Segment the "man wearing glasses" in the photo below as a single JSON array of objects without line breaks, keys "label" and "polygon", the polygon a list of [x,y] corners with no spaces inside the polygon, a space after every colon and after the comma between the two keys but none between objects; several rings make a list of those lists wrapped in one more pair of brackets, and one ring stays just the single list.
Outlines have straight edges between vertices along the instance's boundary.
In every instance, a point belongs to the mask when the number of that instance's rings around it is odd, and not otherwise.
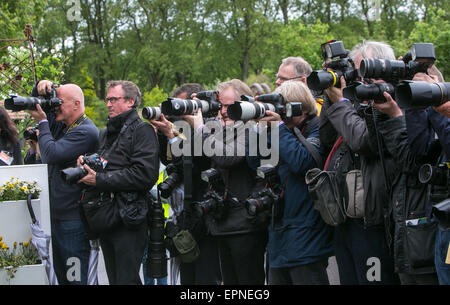
[{"label": "man wearing glasses", "polygon": [[[279,87],[284,82],[290,80],[301,81],[307,84],[307,77],[312,73],[312,69],[309,63],[305,61],[302,57],[288,57],[283,59],[276,75],[275,73],[276,81],[276,86]],[[316,104],[318,108],[318,115],[320,115],[321,107],[324,100],[320,97],[321,93],[310,90],[316,100]]]},{"label": "man wearing glasses", "polygon": [[[50,93],[53,87],[58,87],[56,91],[57,96],[61,101],[61,105],[53,111],[44,112],[38,104],[35,109],[29,111],[34,120],[39,123],[38,127],[39,131],[38,140],[42,163],[48,164],[52,242],[53,258],[53,264],[59,285],[87,284],[87,278],[90,247],[80,215],[78,205],[78,201],[82,190],[80,185],[68,184],[64,182],[60,174],[61,169],[75,166],[77,158],[80,154],[93,153],[97,149],[98,139],[98,130],[94,124],[85,114],[84,97],[81,88],[73,84],[58,86],[47,80],[40,80],[33,89],[32,96],[44,96]],[[74,258],[79,261],[74,263]]]},{"label": "man wearing glasses", "polygon": [[[102,157],[103,170],[97,172],[84,163],[81,155],[78,160],[78,164],[87,170],[88,174],[77,182],[91,186],[90,191],[86,196],[94,198],[97,194],[104,198],[113,198],[112,202],[117,206],[120,198],[126,198],[126,205],[137,209],[135,214],[142,214],[132,225],[127,220],[128,216],[133,217],[137,215],[123,214],[124,210],[119,210],[120,218],[108,227],[96,232],[99,236],[108,277],[110,285],[141,284],[139,272],[146,243],[148,225],[145,210],[146,204],[145,195],[153,186],[157,180],[159,172],[159,146],[155,131],[152,126],[142,121],[136,110],[141,101],[141,94],[139,89],[133,82],[119,80],[107,82],[107,95],[105,100],[109,113],[106,129],[100,130],[98,154]],[[90,230],[94,225],[86,219]]]}]

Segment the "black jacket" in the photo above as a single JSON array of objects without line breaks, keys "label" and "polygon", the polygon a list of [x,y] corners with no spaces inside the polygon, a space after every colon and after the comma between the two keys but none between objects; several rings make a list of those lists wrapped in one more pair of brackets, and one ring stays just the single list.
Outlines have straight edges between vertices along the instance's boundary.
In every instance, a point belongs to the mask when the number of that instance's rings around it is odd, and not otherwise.
[{"label": "black jacket", "polygon": [[[430,221],[431,204],[429,200],[427,184],[421,184],[418,179],[418,173],[420,166],[424,163],[435,163],[439,154],[431,154],[425,158],[414,156],[408,143],[408,136],[405,121],[405,116],[400,117],[387,120],[379,123],[379,130],[385,140],[387,149],[392,153],[399,169],[393,183],[393,191],[392,202],[393,216],[395,224],[394,243],[394,255],[396,272],[413,274],[430,273],[434,273],[434,246],[436,227],[436,223]],[[430,140],[433,140],[434,135],[430,135]],[[416,223],[417,219],[421,219],[420,223]]]},{"label": "black jacket", "polygon": [[[224,218],[220,220],[215,219],[212,215],[206,214],[206,222],[209,232],[213,235],[225,235],[254,232],[254,231],[267,230],[268,221],[265,213],[259,213],[255,216],[250,217],[244,203],[247,198],[254,192],[263,187],[256,184],[256,173],[247,163],[245,152],[243,156],[236,154],[239,146],[241,150],[244,144],[244,153],[246,144],[248,137],[234,137],[231,142],[227,142],[227,135],[226,131],[223,140],[215,139],[211,133],[204,133],[202,138],[212,140],[212,147],[217,147],[225,154],[222,156],[216,155],[210,156],[212,167],[218,170],[222,177],[223,182],[219,186],[219,193],[227,190],[228,194],[228,198],[233,197],[239,200],[239,203],[230,203],[226,209],[226,213]],[[234,153],[227,156],[225,153],[227,147],[234,147]],[[227,130],[224,126],[223,130]]]},{"label": "black jacket", "polygon": [[[152,126],[142,121],[134,108],[128,111],[108,120],[105,136],[101,136],[99,154],[104,156],[107,162],[104,172],[97,172],[96,179],[96,189],[109,192],[127,191],[148,192],[153,186],[157,180],[159,172],[159,147],[155,132]],[[103,152],[108,151],[117,139],[124,124],[128,126],[111,151],[105,156]],[[101,134],[105,133],[102,129]]]}]

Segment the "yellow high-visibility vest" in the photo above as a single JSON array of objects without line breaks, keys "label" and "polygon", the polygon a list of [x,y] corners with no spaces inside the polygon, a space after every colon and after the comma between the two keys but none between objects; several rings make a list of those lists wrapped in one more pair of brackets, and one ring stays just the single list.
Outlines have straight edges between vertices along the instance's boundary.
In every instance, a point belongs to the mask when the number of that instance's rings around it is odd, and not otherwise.
[{"label": "yellow high-visibility vest", "polygon": [[[164,210],[164,215],[166,219],[169,218],[169,213],[170,205],[166,202],[168,201],[162,198],[162,206]],[[158,179],[156,183],[158,185],[164,181],[167,177],[166,170],[163,170],[159,175]]]}]

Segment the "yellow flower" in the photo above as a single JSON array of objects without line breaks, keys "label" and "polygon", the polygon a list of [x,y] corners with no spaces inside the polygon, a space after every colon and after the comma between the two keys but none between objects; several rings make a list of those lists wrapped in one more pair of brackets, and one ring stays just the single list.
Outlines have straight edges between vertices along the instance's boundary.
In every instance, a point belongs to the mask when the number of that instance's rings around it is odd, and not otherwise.
[{"label": "yellow flower", "polygon": [[29,242],[24,242],[24,244],[23,244],[26,248],[29,244]]},{"label": "yellow flower", "polygon": [[24,186],[20,188],[24,191],[25,191],[28,189]]},{"label": "yellow flower", "polygon": [[9,248],[5,245],[7,244],[2,244],[2,249],[6,249]]},{"label": "yellow flower", "polygon": [[14,242],[13,245],[14,248],[17,248],[17,242]]},{"label": "yellow flower", "polygon": [[1,235],[0,237],[0,241],[2,241],[3,237]]}]

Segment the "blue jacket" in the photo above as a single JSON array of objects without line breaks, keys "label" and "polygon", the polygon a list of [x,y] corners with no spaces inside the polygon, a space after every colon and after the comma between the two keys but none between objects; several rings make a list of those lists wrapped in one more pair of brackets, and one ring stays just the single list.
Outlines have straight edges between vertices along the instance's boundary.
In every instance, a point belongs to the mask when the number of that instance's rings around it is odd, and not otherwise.
[{"label": "blue jacket", "polygon": [[411,147],[411,150],[414,155],[421,156],[427,156],[431,150],[435,149],[436,143],[437,142],[434,137],[434,132],[436,132],[440,143],[446,155],[446,159],[450,160],[450,119],[438,113],[431,107],[423,110],[407,110],[405,113],[405,117],[408,134],[408,142]]},{"label": "blue jacket", "polygon": [[[308,151],[297,138],[295,134],[282,123],[279,127],[279,150],[280,160],[278,166],[278,172],[280,176],[282,185],[286,184],[282,200],[284,205],[283,217],[273,227],[269,226],[269,239],[267,248],[269,263],[271,268],[293,267],[316,262],[327,258],[333,255],[332,240],[332,229],[324,223],[318,211],[313,208],[313,202],[309,195],[304,177],[307,171],[317,165]],[[313,138],[320,138],[317,123],[306,137],[313,145],[319,142],[310,140]],[[260,165],[258,157],[247,157],[248,162],[251,167],[255,168]]]}]

